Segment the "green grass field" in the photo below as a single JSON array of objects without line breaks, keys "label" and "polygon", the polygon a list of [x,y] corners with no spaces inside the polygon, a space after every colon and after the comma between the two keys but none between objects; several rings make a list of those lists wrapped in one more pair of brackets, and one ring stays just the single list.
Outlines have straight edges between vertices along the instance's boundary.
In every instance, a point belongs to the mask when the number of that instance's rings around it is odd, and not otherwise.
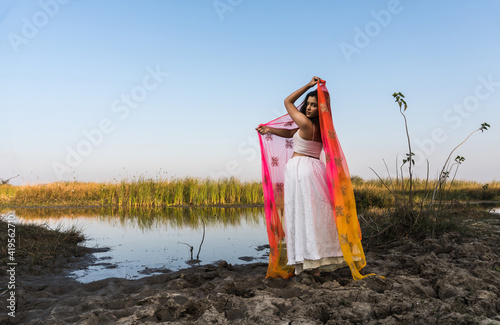
[{"label": "green grass field", "polygon": [[[215,180],[187,177],[178,179],[148,179],[142,178],[132,181],[101,183],[67,182],[57,182],[46,184],[17,186],[5,185],[0,186],[0,206],[112,206],[135,207],[188,206],[249,205],[262,205],[264,200],[261,181],[243,182],[233,178]],[[491,201],[500,200],[500,182],[480,183],[476,182],[455,180],[450,188],[448,183],[441,193],[443,200],[474,201]],[[364,180],[356,176],[352,178],[358,210],[373,207],[383,208],[393,205],[394,197],[384,186],[380,180]],[[431,180],[426,187],[425,180],[415,179],[413,185],[413,191],[416,202],[432,195],[432,190],[436,183]],[[402,184],[394,184],[393,192],[404,192]],[[383,180],[388,184],[389,180]]]}]

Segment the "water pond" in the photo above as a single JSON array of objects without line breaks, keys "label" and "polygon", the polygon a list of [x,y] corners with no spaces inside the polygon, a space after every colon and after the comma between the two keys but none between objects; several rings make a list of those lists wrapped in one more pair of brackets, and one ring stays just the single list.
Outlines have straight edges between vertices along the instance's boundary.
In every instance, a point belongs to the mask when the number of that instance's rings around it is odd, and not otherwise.
[{"label": "water pond", "polygon": [[223,260],[233,264],[243,264],[253,262],[267,262],[268,242],[263,208],[172,208],[150,209],[131,209],[125,210],[108,208],[88,209],[15,209],[19,221],[43,224],[53,229],[59,228],[66,229],[74,226],[82,231],[86,238],[84,246],[109,248],[107,252],[95,253],[96,263],[84,270],[73,272],[72,276],[81,282],[89,282],[111,277],[138,278],[171,270],[177,270],[199,264],[208,264]]},{"label": "water pond", "polygon": [[[222,259],[232,264],[244,264],[254,262],[267,262],[269,249],[263,208],[194,208],[123,209],[114,208],[62,209],[13,209],[19,221],[42,224],[53,229],[75,227],[81,230],[87,239],[82,245],[93,247],[110,248],[106,252],[95,253],[95,262],[86,269],[73,272],[71,276],[81,282],[89,282],[111,277],[138,278],[171,270],[175,271],[192,265],[216,263]],[[500,216],[500,207],[489,209],[492,214]]]}]

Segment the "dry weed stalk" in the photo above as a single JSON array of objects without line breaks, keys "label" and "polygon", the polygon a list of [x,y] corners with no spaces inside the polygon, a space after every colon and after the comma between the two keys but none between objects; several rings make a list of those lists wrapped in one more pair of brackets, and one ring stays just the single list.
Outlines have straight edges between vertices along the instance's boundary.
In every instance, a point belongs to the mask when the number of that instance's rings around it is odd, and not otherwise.
[{"label": "dry weed stalk", "polygon": [[[454,164],[450,165],[449,161],[454,151],[472,136],[475,132],[487,130],[490,125],[486,123],[481,124],[480,128],[472,132],[465,140],[452,150],[445,163],[437,180],[430,201],[428,198],[430,194],[428,190],[429,180],[429,163],[427,159],[427,173],[423,190],[424,194],[419,196],[419,201],[416,200],[412,167],[415,163],[413,158],[415,154],[411,150],[411,144],[407,119],[404,113],[408,107],[401,91],[393,94],[393,96],[398,104],[400,112],[404,118],[407,141],[409,151],[399,168],[401,172],[401,179],[399,178],[398,167],[396,163],[396,181],[392,179],[386,163],[384,162],[389,177],[387,181],[380,177],[376,171],[370,168],[375,174],[386,189],[394,198],[394,206],[384,211],[385,218],[379,214],[378,221],[363,219],[367,224],[383,220],[383,225],[369,225],[370,233],[366,238],[382,237],[386,240],[395,240],[402,236],[418,238],[428,236],[433,236],[453,226],[459,226],[458,222],[450,220],[451,215],[456,216],[456,210],[462,210],[462,206],[444,205],[445,193],[441,193],[439,203],[436,208],[435,200],[437,194],[445,190],[444,184],[454,166],[456,166],[455,173],[448,189],[450,191],[459,166],[466,159],[458,155]],[[406,181],[403,172],[403,166],[408,162],[408,181]]]}]

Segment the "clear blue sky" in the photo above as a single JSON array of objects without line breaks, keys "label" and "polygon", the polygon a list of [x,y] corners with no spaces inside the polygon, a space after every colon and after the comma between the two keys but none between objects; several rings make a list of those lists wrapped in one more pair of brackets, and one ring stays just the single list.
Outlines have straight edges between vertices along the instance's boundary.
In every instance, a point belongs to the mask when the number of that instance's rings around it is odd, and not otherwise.
[{"label": "clear blue sky", "polygon": [[0,108],[2,124],[0,130],[0,179],[21,174],[12,184],[39,183],[61,180],[110,181],[137,176],[212,177],[233,175],[244,180],[260,180],[260,154],[255,127],[285,113],[282,99],[317,75],[326,80],[331,94],[334,122],[352,174],[374,179],[370,166],[385,177],[384,158],[392,173],[408,151],[403,119],[392,97],[395,91],[403,92],[409,105],[407,113],[413,148],[417,156],[416,176],[425,177],[425,159],[429,159],[431,177],[435,177],[450,151],[485,121],[491,125],[490,131],[476,134],[452,156],[460,155],[466,158],[458,173],[458,178],[484,182],[500,179],[500,63],[500,46],[498,42],[500,2],[496,1],[264,1],[237,0],[173,1],[142,1],[52,0],[30,1],[0,0]]}]

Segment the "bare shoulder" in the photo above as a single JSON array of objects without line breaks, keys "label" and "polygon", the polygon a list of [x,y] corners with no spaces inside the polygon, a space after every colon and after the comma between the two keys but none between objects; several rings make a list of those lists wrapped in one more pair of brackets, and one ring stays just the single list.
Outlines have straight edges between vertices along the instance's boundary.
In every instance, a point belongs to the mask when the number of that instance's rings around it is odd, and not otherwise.
[{"label": "bare shoulder", "polygon": [[312,122],[308,119],[307,120],[304,124],[300,126],[299,131],[299,136],[304,139],[307,140],[311,140],[313,137],[313,126]]}]

